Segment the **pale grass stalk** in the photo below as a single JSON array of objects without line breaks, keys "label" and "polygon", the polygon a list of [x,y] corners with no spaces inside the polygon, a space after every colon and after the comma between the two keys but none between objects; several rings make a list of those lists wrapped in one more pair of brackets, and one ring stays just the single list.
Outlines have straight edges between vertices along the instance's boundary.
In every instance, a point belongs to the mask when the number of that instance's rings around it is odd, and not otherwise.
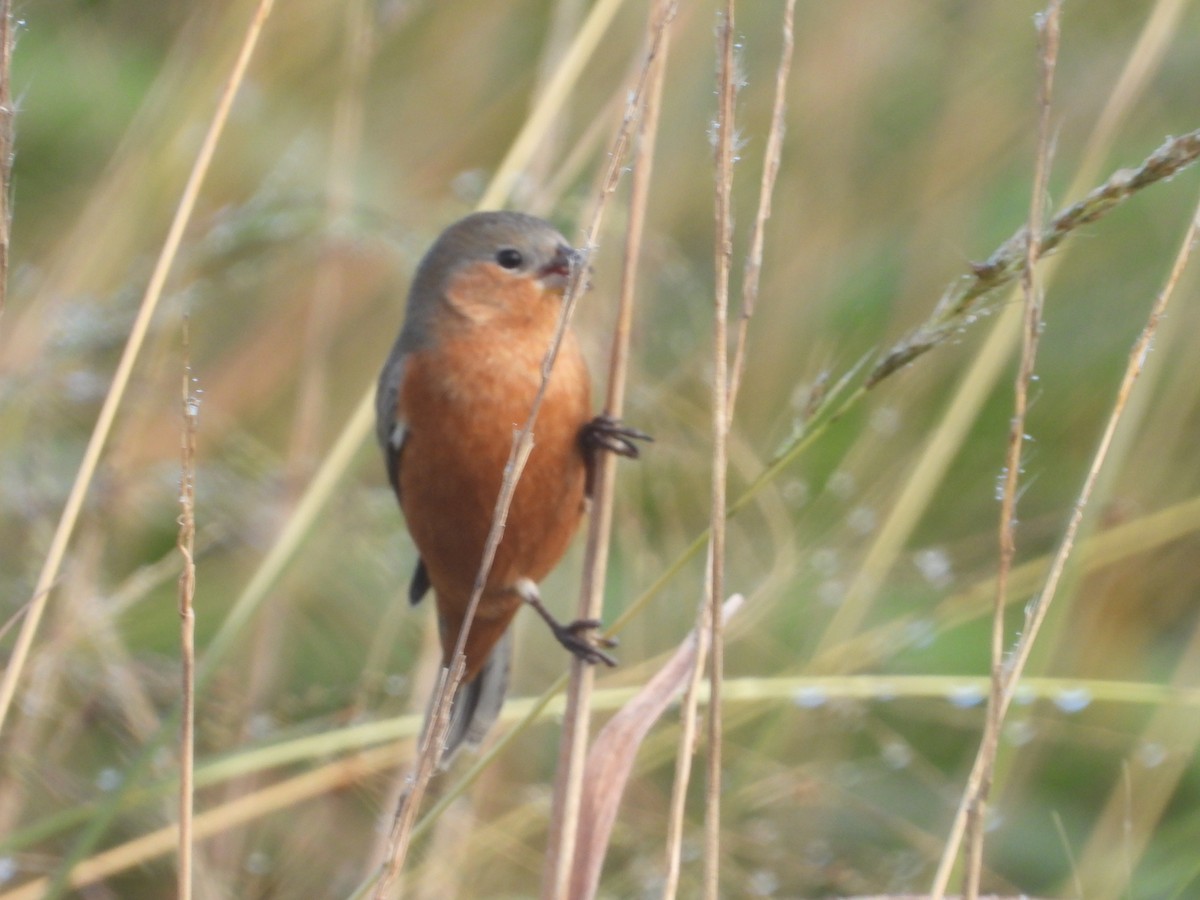
[{"label": "pale grass stalk", "polygon": [[718,87],[717,142],[715,150],[715,230],[714,263],[715,270],[712,411],[713,433],[712,468],[712,493],[710,517],[711,567],[706,599],[711,609],[707,620],[711,630],[709,675],[708,742],[705,829],[704,892],[707,900],[717,900],[719,893],[720,855],[720,810],[722,751],[722,719],[721,690],[724,656],[724,626],[719,606],[725,592],[725,574],[729,408],[728,309],[733,227],[731,201],[733,175],[735,78],[734,74],[735,0],[727,0],[718,28]]},{"label": "pale grass stalk", "polygon": [[[746,262],[734,360],[729,369],[728,391],[721,407],[725,412],[725,430],[732,419],[742,373],[744,369],[747,332],[757,298],[766,223],[770,215],[772,194],[779,167],[785,128],[786,88],[794,46],[794,0],[789,0],[783,15],[781,59],[777,68],[772,116],[765,153],[758,208]],[[696,712],[702,675],[713,636],[713,611],[717,602],[713,583],[710,579],[698,616],[695,666],[683,698],[679,741],[668,818],[666,849],[666,867],[662,897],[671,898],[677,895],[681,866],[684,814],[696,739]],[[714,542],[709,538],[706,571],[714,572]],[[722,79],[732,78],[732,59],[723,56]],[[726,307],[728,302],[728,258],[725,275]],[[715,706],[710,709],[710,723],[716,720]],[[732,99],[730,95],[730,116],[728,128],[732,130]]]},{"label": "pale grass stalk", "polygon": [[[1043,585],[1027,605],[1021,635],[1007,662],[1000,711],[1001,719],[1011,703],[1033,645],[1072,553],[1083,516],[1135,383],[1142,370],[1153,338],[1189,259],[1200,225],[1200,204],[1190,221],[1169,275],[1152,308],[1146,324],[1134,344],[1109,417]],[[942,896],[965,829],[969,797],[984,774],[984,755],[979,753],[968,779],[968,789],[959,805],[931,891],[933,899]]]},{"label": "pale grass stalk", "polygon": [[[604,413],[619,421],[623,413],[636,282],[653,161],[663,83],[669,46],[669,27],[675,16],[676,0],[659,0],[652,9],[648,25],[647,54],[639,78],[644,98],[639,108],[627,108],[625,129],[632,126],[631,116],[637,115],[639,139],[632,167],[628,226],[626,231],[617,316],[611,347]],[[550,819],[542,895],[546,899],[567,897],[576,867],[576,844],[583,779],[589,738],[591,699],[594,682],[594,667],[574,658],[571,663]],[[601,619],[610,542],[616,469],[616,456],[601,453],[594,481],[578,608],[578,619]]]},{"label": "pale grass stalk", "polygon": [[182,388],[182,412],[180,498],[181,513],[177,547],[183,559],[182,571],[179,577],[179,612],[181,621],[181,694],[179,820],[177,880],[177,896],[182,900],[190,900],[192,894],[195,722],[195,614],[193,606],[196,583],[194,555],[195,547],[195,467],[198,401],[191,389],[190,340],[186,313],[182,325],[184,358]]},{"label": "pale grass stalk", "polygon": [[0,732],[3,728],[15,693],[16,685],[26,661],[81,510],[117,411],[124,397],[128,382],[200,192],[235,98],[239,90],[263,27],[275,0],[260,0],[245,34],[242,45],[199,150],[131,329],[54,534],[35,587],[32,600],[0,685]]},{"label": "pale grass stalk", "polygon": [[1037,135],[1033,184],[1031,193],[1025,261],[1020,280],[1024,299],[1020,357],[1014,381],[1013,413],[1010,418],[998,528],[999,554],[991,630],[991,684],[980,747],[982,774],[967,802],[966,859],[963,892],[967,900],[977,900],[982,867],[986,814],[1003,716],[1001,704],[1004,683],[1005,613],[1007,607],[1009,579],[1016,553],[1015,523],[1026,430],[1030,386],[1034,378],[1039,340],[1043,325],[1044,291],[1036,269],[1039,257],[1051,151],[1051,97],[1059,43],[1060,0],[1052,0],[1045,11],[1036,17],[1040,46],[1041,79],[1039,83]]},{"label": "pale grass stalk", "polygon": [[[675,770],[669,807],[666,846],[666,868],[662,893],[663,900],[673,900],[677,896],[681,867],[685,808],[698,732],[698,708],[701,695],[707,686],[703,679],[712,632],[709,618],[713,609],[706,592],[699,606],[695,631],[696,639],[696,652],[695,661],[681,703],[680,731],[677,745]],[[711,571],[712,544],[709,540],[705,571]]]},{"label": "pale grass stalk", "polygon": [[788,0],[784,10],[781,29],[782,47],[776,74],[772,115],[767,139],[760,185],[759,202],[744,269],[741,299],[741,308],[735,341],[728,400],[728,416],[732,420],[746,361],[745,355],[749,323],[754,314],[759,289],[766,225],[771,213],[772,198],[779,169],[786,128],[787,87],[794,50],[794,13],[796,0]]},{"label": "pale grass stalk", "polygon": [[[209,643],[197,665],[195,680],[197,690],[201,689],[215,673],[218,666],[310,532],[320,511],[324,507],[355,455],[374,418],[373,390],[362,400],[275,541],[222,621],[217,633]],[[143,745],[138,755],[125,772],[121,786],[108,794],[96,807],[83,832],[61,863],[51,896],[61,892],[67,873],[73,871],[99,839],[151,762],[157,749],[167,737],[170,729],[177,727],[180,710],[176,709],[164,722],[162,728]]]}]

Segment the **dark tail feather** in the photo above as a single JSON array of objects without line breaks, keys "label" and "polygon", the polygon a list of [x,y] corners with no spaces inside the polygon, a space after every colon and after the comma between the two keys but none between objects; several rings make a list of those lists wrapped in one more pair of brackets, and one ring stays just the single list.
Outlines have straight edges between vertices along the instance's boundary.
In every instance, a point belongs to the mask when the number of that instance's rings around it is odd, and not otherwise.
[{"label": "dark tail feather", "polygon": [[463,745],[476,746],[481,742],[497,718],[502,707],[508,683],[511,659],[511,631],[507,631],[494,647],[480,672],[471,682],[460,686],[453,700],[444,751],[439,764],[442,769],[447,769]]}]

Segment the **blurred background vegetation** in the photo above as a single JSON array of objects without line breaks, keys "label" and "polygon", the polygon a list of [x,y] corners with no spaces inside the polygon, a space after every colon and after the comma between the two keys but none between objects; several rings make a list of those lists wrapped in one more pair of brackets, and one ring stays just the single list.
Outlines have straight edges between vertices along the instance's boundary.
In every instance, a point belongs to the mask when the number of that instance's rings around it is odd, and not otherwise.
[{"label": "blurred background vegetation", "polygon": [[[0,746],[0,892],[174,821],[173,793],[127,796],[85,852],[80,838],[124,786],[165,784],[175,772],[175,743],[153,744],[178,700],[177,533],[183,314],[188,314],[199,415],[197,618],[201,659],[375,376],[400,322],[408,275],[433,236],[472,208],[591,5],[580,0],[292,1],[274,10],[225,134],[40,631]],[[750,599],[728,634],[727,675],[746,684],[726,710],[723,876],[729,896],[818,896],[925,890],[980,735],[983,705],[973,677],[986,673],[1000,473],[1011,406],[1011,365],[980,386],[961,441],[943,423],[998,317],[988,315],[871,391],[732,521],[728,585]],[[1028,215],[1036,118],[1036,2],[799,2],[783,160],[731,453],[731,499],[759,472],[802,417],[815,385],[836,379],[925,320],[946,285],[1015,231]],[[1196,763],[1200,642],[1200,376],[1187,342],[1200,328],[1195,276],[1187,277],[1158,339],[1085,526],[1085,539],[1028,672],[1046,679],[1013,709],[1002,746],[984,883],[991,890],[1061,896],[1200,897],[1200,767]],[[6,621],[26,603],[190,165],[253,9],[247,0],[141,3],[59,0],[22,7],[12,86],[18,100],[11,288],[0,326],[0,595]],[[353,727],[422,711],[436,664],[432,615],[403,597],[414,558],[375,448],[366,442],[302,545],[223,656],[197,698],[200,767],[313,736],[285,765],[208,777],[197,801],[201,813],[305,773],[328,772],[359,749]],[[614,618],[675,560],[707,523],[712,250],[713,3],[683,4],[674,31],[643,258],[627,419],[658,439],[641,463],[621,465],[606,617]],[[1060,537],[1134,338],[1177,250],[1199,181],[1192,172],[1146,191],[1069,241],[1048,272],[1047,309],[1019,511],[1018,564],[1043,565]],[[1061,207],[1176,134],[1200,127],[1200,4],[1183,1],[1067,3],[1056,86],[1052,207]],[[198,897],[345,897],[368,869],[410,757],[407,743],[378,762],[223,827],[197,849]],[[416,845],[405,878],[412,897],[531,896],[538,887],[558,729],[548,720],[526,731]],[[643,49],[648,4],[626,0],[509,201],[578,235]],[[658,896],[676,724],[672,713],[653,736],[625,799],[601,887],[604,897]],[[753,218],[779,48],[782,3],[741,3],[740,157],[735,182],[739,259]],[[694,623],[703,565],[693,559],[621,636],[621,668],[600,674],[601,688],[641,684]],[[602,384],[625,215],[625,183],[608,214],[593,281],[575,319]],[[568,664],[533,616],[519,619],[514,695],[538,695]],[[171,847],[93,886],[88,896],[167,897],[175,879]],[[858,576],[896,515],[914,522],[872,586]],[[703,784],[694,786],[682,895],[696,892]],[[543,588],[560,612],[574,607],[579,546]],[[917,466],[938,451],[951,460],[927,494],[898,506]],[[1015,584],[1012,635],[1037,579]],[[899,675],[937,676],[923,692],[888,685]],[[852,629],[825,630],[850,601]]]}]

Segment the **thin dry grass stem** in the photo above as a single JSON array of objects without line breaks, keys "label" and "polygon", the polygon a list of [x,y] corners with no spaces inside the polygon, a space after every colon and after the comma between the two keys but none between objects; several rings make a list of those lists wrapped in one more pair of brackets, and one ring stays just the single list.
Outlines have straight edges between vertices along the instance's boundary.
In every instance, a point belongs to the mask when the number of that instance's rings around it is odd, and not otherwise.
[{"label": "thin dry grass stem", "polygon": [[1044,293],[1037,271],[1051,152],[1051,99],[1059,42],[1061,0],[1051,0],[1045,12],[1035,18],[1041,49],[1038,106],[1039,110],[1034,174],[1027,231],[1032,238],[1026,242],[1026,257],[1020,280],[1024,301],[1021,354],[1014,382],[1014,407],[1010,422],[1004,472],[998,533],[999,555],[991,634],[991,683],[984,729],[979,752],[982,758],[981,776],[968,803],[966,863],[963,891],[968,900],[977,898],[982,867],[986,811],[992,782],[1002,719],[1001,709],[1004,680],[1005,617],[1009,579],[1016,553],[1015,524],[1030,388],[1034,375],[1043,317]]},{"label": "thin dry grass stem", "polygon": [[185,313],[182,324],[183,353],[181,457],[179,534],[177,544],[183,562],[178,584],[181,625],[181,696],[179,822],[177,896],[182,900],[188,900],[192,894],[192,867],[194,788],[195,712],[195,617],[193,605],[196,585],[195,552],[195,465],[198,416],[198,400],[192,391],[192,381],[188,319]]},{"label": "thin dry grass stem", "polygon": [[[639,78],[646,87],[639,117],[639,139],[632,164],[630,211],[624,249],[617,317],[611,348],[604,413],[618,420],[622,416],[632,327],[636,279],[652,170],[662,90],[669,46],[669,28],[676,11],[676,0],[657,0],[648,22],[647,55]],[[565,897],[578,877],[577,842],[594,673],[591,666],[573,659],[570,670],[551,817],[542,895],[547,898]],[[597,473],[589,519],[577,618],[601,619],[611,529],[616,465],[614,455],[603,454]],[[629,108],[626,118],[638,112]],[[590,848],[578,848],[584,854]]]},{"label": "thin dry grass stem", "polygon": [[50,589],[57,578],[71,537],[117,411],[124,397],[128,382],[199,194],[228,117],[229,111],[242,83],[263,27],[275,0],[260,0],[247,30],[233,68],[198,152],[123,351],[55,531],[34,591],[28,614],[23,622],[0,686],[0,727],[2,731],[19,679],[47,604]]},{"label": "thin dry grass stem", "polygon": [[741,298],[741,308],[736,335],[728,399],[730,420],[732,420],[746,361],[745,357],[748,328],[756,306],[760,280],[766,224],[770,216],[775,183],[779,171],[786,126],[787,87],[794,49],[794,20],[795,0],[787,0],[782,20],[782,49],[777,69],[771,122],[767,139],[760,188],[759,203],[744,269]]},{"label": "thin dry grass stem", "polygon": [[[709,621],[712,608],[706,593],[699,607],[695,629],[696,643],[691,672],[685,688],[681,704],[680,729],[668,816],[666,843],[666,866],[662,896],[663,900],[673,900],[677,895],[681,869],[685,810],[698,731],[698,706],[704,683],[703,679],[712,631]],[[705,571],[711,571],[712,545],[709,541]]]},{"label": "thin dry grass stem", "polygon": [[[868,389],[944,341],[965,326],[974,323],[984,297],[1009,284],[1021,273],[1026,257],[1027,229],[1023,227],[995,251],[986,261],[972,264],[972,274],[962,276],[948,286],[930,319],[887,351],[868,375],[864,386]],[[1055,251],[1066,237],[1081,226],[1095,222],[1140,190],[1164,179],[1168,179],[1193,163],[1200,157],[1200,129],[1180,136],[1169,138],[1136,168],[1118,170],[1105,182],[1078,201],[1057,214],[1042,233],[1039,243],[1041,259]]]},{"label": "thin dry grass stem", "polygon": [[[443,750],[450,720],[451,701],[465,670],[465,640],[459,639],[451,667],[441,669],[428,722],[420,742],[415,769],[407,780],[407,786],[400,796],[380,873],[375,885],[374,897],[380,900],[388,897],[403,867],[411,839],[412,827],[428,784],[434,773]],[[461,633],[465,635],[482,591],[478,586]],[[489,541],[490,555],[485,551],[484,579],[490,566],[499,540]],[[503,517],[497,516],[494,522],[498,520],[502,529]],[[508,478],[515,487],[516,478]],[[520,448],[518,441],[513,449]],[[527,442],[531,450],[533,442]]]},{"label": "thin dry grass stem", "polygon": [[[401,798],[388,850],[376,887],[375,896],[383,900],[402,868],[417,810],[441,752],[448,721],[450,701],[458,685],[465,662],[465,643],[502,535],[504,524],[519,479],[533,446],[533,431],[546,391],[553,365],[585,282],[588,265],[609,199],[619,180],[633,125],[644,96],[651,62],[658,46],[656,38],[636,86],[630,96],[625,115],[609,156],[608,165],[592,218],[584,234],[582,262],[574,267],[564,298],[559,320],[541,367],[541,381],[525,423],[515,435],[481,562],[453,656],[450,675],[440,683],[434,708],[439,712],[433,716],[408,792]],[[443,709],[447,719],[437,728]],[[573,59],[574,48],[566,59]]]},{"label": "thin dry grass stem", "polygon": [[13,143],[15,112],[11,95],[11,63],[15,37],[12,18],[11,0],[0,0],[0,321],[2,321],[7,298],[11,216],[10,202],[11,172],[14,149]]},{"label": "thin dry grass stem", "polygon": [[726,517],[726,481],[728,460],[729,400],[728,315],[733,223],[731,206],[734,154],[734,104],[737,86],[734,72],[735,0],[727,0],[718,28],[719,55],[717,137],[715,157],[716,174],[714,267],[715,271],[712,415],[713,426],[712,491],[710,518],[711,567],[708,589],[710,641],[707,780],[705,819],[704,889],[707,900],[716,900],[719,895],[720,854],[720,810],[722,751],[722,714],[721,691],[724,656],[724,629],[719,607],[725,590]]},{"label": "thin dry grass stem", "polygon": [[[1109,417],[1058,547],[1042,585],[1027,605],[1020,638],[1006,662],[1000,713],[1002,719],[1012,701],[1023,670],[1075,546],[1075,540],[1085,512],[1135,383],[1141,372],[1153,338],[1187,264],[1200,227],[1200,203],[1189,223],[1169,275],[1152,308],[1145,325],[1134,344]],[[939,897],[938,887],[943,891],[965,827],[968,793],[964,795],[956,814],[934,885],[932,896]],[[968,787],[975,785],[984,773],[984,757],[981,752],[977,757],[968,781]]]}]

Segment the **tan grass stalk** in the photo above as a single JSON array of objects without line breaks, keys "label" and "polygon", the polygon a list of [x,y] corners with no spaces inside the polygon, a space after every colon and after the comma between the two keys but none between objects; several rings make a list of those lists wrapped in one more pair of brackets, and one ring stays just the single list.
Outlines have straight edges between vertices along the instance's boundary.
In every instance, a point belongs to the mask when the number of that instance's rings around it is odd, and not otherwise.
[{"label": "tan grass stalk", "polygon": [[794,15],[796,0],[788,0],[783,13],[781,28],[782,44],[779,62],[777,66],[772,114],[764,155],[758,207],[744,270],[741,297],[741,307],[735,341],[728,400],[730,421],[732,419],[746,362],[746,346],[749,323],[755,312],[760,280],[766,225],[770,216],[775,183],[779,171],[786,127],[787,89],[794,49]]},{"label": "tan grass stalk", "polygon": [[229,111],[241,85],[263,27],[275,0],[260,0],[245,34],[242,45],[195,160],[129,335],[54,534],[34,591],[31,603],[0,685],[0,732],[3,727],[15,693],[16,685],[26,661],[53,586],[57,579],[67,547],[119,407],[124,397],[128,382],[199,194],[228,117]]},{"label": "tan grass stalk", "polygon": [[189,900],[192,895],[192,863],[194,800],[195,700],[195,615],[193,605],[196,585],[195,556],[195,467],[198,401],[191,389],[190,340],[186,314],[182,324],[184,362],[183,366],[180,499],[181,513],[177,547],[183,559],[182,571],[179,577],[179,612],[181,620],[181,692],[179,820],[177,879],[177,896],[182,900]]},{"label": "tan grass stalk", "polygon": [[[695,629],[696,641],[691,672],[686,683],[681,704],[680,731],[677,744],[674,776],[668,814],[666,841],[666,866],[662,896],[663,900],[673,900],[677,896],[681,870],[686,802],[698,732],[698,708],[701,697],[708,687],[703,678],[713,631],[709,622],[711,607],[706,592],[698,609]],[[709,540],[705,571],[711,572],[712,545]]]},{"label": "tan grass stalk", "polygon": [[712,459],[712,495],[710,517],[710,570],[707,590],[708,626],[711,630],[709,675],[708,742],[705,829],[704,889],[706,900],[717,900],[719,893],[720,855],[720,806],[722,766],[722,717],[721,690],[724,666],[724,630],[720,607],[725,590],[725,574],[729,408],[728,309],[733,227],[731,203],[734,155],[734,105],[736,90],[734,68],[735,0],[727,0],[718,28],[718,110],[717,119],[714,266],[715,270],[713,382],[712,397],[713,442]]},{"label": "tan grass stalk", "polygon": [[[732,419],[744,367],[748,327],[756,305],[766,223],[770,215],[772,194],[779,167],[785,128],[786,90],[794,46],[794,0],[789,0],[783,15],[781,57],[777,68],[772,116],[764,158],[758,209],[744,273],[741,312],[737,331],[734,360],[730,368],[728,393],[725,399],[726,429]],[[702,673],[711,641],[712,611],[715,601],[710,584],[697,619],[695,666],[683,699],[680,733],[668,820],[663,898],[673,898],[677,893],[681,867],[684,815],[696,738],[696,708]],[[711,572],[713,564],[713,543],[709,540],[706,570]],[[732,69],[731,64],[723,70],[723,76],[728,76]]]},{"label": "tan grass stalk", "polygon": [[[632,168],[629,222],[626,231],[617,316],[611,348],[604,414],[620,420],[623,412],[636,281],[653,163],[661,95],[669,47],[669,28],[675,16],[676,0],[657,0],[648,22],[647,55],[639,78],[647,85],[640,111],[628,110],[627,115],[638,114],[639,137]],[[552,805],[542,892],[544,898],[567,897],[572,883],[577,881],[576,841],[590,723],[591,695],[594,683],[594,667],[574,659],[571,663]],[[584,557],[578,619],[601,619],[611,531],[616,467],[615,456],[602,453],[595,479]]]},{"label": "tan grass stalk", "polygon": [[[1020,638],[1005,666],[1005,678],[1000,711],[1001,718],[1008,709],[1033,645],[1075,546],[1075,540],[1087,506],[1135,383],[1142,370],[1151,342],[1189,259],[1200,225],[1200,204],[1189,222],[1179,251],[1164,286],[1153,305],[1146,324],[1134,344],[1109,417],[1044,583],[1027,606]],[[942,895],[963,835],[968,809],[968,798],[976,789],[975,785],[985,774],[985,757],[981,752],[977,757],[968,781],[968,790],[959,806],[931,892],[934,898]]]},{"label": "tan grass stalk", "polygon": [[1036,18],[1041,51],[1035,167],[1028,222],[1025,263],[1021,275],[1024,310],[1020,359],[1014,382],[1014,409],[1010,420],[1000,508],[999,555],[991,631],[991,686],[980,750],[982,774],[968,802],[966,862],[963,891],[968,900],[977,900],[982,867],[986,812],[1003,718],[1002,699],[1004,684],[1005,614],[1008,598],[1008,583],[1016,553],[1015,525],[1030,389],[1035,372],[1038,346],[1043,323],[1044,293],[1036,268],[1039,257],[1051,151],[1051,97],[1059,43],[1061,0],[1051,0],[1046,10]]}]

